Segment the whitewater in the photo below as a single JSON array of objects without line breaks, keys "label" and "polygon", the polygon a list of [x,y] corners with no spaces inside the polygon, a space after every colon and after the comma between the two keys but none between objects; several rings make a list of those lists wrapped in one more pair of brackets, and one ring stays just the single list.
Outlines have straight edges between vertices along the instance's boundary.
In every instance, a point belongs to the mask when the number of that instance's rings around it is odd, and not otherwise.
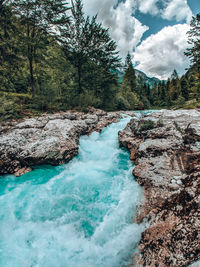
[{"label": "whitewater", "polygon": [[133,165],[129,159],[129,153],[118,146],[118,131],[123,129],[131,118],[122,118],[119,123],[114,123],[107,127],[100,133],[95,132],[88,136],[83,136],[80,140],[79,155],[69,163],[58,167],[46,166],[40,166],[19,178],[12,176],[0,177],[0,267],[101,267],[109,267],[126,266],[131,263],[132,257],[136,250],[143,227],[134,222],[135,215],[142,193],[140,188],[132,175]]}]

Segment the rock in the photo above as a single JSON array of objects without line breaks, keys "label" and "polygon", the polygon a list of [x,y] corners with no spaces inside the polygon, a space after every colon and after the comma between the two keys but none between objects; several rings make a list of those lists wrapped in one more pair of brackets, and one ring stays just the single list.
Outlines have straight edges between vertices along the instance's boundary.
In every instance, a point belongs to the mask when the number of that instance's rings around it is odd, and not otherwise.
[{"label": "rock", "polygon": [[[136,165],[133,173],[139,184],[143,186],[144,190],[144,200],[141,204],[141,208],[137,220],[139,222],[148,222],[149,227],[143,232],[139,247],[139,253],[137,256],[137,262],[142,266],[186,266],[198,260],[200,256],[200,190],[199,186],[200,182],[200,110],[180,110],[176,111],[160,110],[144,116],[138,116],[130,121],[130,122],[123,131],[119,132],[119,142],[120,146],[128,148],[131,154],[130,157]],[[154,122],[155,128],[138,133],[138,129],[140,121],[151,120]],[[160,119],[163,123],[162,127],[155,126]]]},{"label": "rock", "polygon": [[32,169],[27,167],[23,167],[25,168],[22,168],[18,170],[13,174],[17,177],[18,177],[24,174],[32,171]]},{"label": "rock", "polygon": [[181,180],[177,180],[177,182],[175,182],[179,185],[182,185],[182,181]]},{"label": "rock", "polygon": [[179,186],[177,184],[173,183],[171,184],[169,184],[169,188],[173,190],[178,190],[179,188]]},{"label": "rock", "polygon": [[94,131],[100,131],[109,124],[113,122],[117,122],[121,112],[109,112],[109,113],[91,108],[88,113],[74,112],[63,112],[52,114],[43,114],[42,116],[33,118],[26,118],[22,120],[4,122],[0,124],[0,175],[7,174],[13,174],[19,176],[31,170],[32,165],[47,164],[57,165],[65,163],[72,159],[72,158],[78,154],[78,145],[80,136],[86,134],[90,134]]}]

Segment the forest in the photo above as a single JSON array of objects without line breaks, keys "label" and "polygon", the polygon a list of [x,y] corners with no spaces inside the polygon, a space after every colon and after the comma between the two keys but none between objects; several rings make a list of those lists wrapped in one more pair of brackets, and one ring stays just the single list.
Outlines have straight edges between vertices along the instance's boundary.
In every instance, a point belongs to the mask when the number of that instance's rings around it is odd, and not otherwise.
[{"label": "forest", "polygon": [[[91,18],[83,13],[83,5],[81,0],[74,0],[70,5],[63,0],[18,0],[14,1],[6,0],[0,0],[0,120],[16,118],[27,116],[38,115],[43,112],[51,112],[62,111],[71,109],[85,111],[91,106],[109,111],[114,110],[140,110],[157,108],[200,108],[200,14],[193,18],[188,36],[188,48],[185,54],[191,59],[191,66],[183,76],[179,77],[175,69],[168,81],[161,81],[154,84],[153,88],[135,75],[134,65],[129,52],[124,64],[120,58],[116,43],[110,36],[109,29],[104,28],[97,20],[97,15]],[[124,74],[121,82],[118,75],[120,69]]]}]

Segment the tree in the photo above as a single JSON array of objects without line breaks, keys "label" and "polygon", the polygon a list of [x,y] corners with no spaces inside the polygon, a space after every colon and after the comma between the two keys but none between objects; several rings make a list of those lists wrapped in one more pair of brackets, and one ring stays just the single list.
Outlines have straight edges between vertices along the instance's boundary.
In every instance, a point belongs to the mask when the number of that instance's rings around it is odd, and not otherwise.
[{"label": "tree", "polygon": [[[26,50],[25,56],[27,57],[29,64],[30,79],[31,93],[33,97],[35,93],[35,76],[34,74],[35,70],[34,65],[36,62],[36,58],[39,56],[41,62],[43,55],[42,50],[47,46],[49,42],[48,35],[55,36],[55,28],[59,29],[60,26],[69,23],[69,18],[66,14],[68,7],[66,6],[66,2],[62,1],[54,0],[17,0],[11,1],[10,5],[18,16],[20,17],[20,21],[25,29],[25,35],[24,32],[21,35],[21,39],[23,43]],[[38,56],[38,49],[41,54]]]},{"label": "tree", "polygon": [[20,56],[20,41],[18,37],[19,30],[17,18],[13,14],[11,8],[7,5],[9,1],[0,1],[0,76],[1,90],[6,91],[14,91],[14,84],[20,75],[19,70],[22,64],[23,66],[22,59]]},{"label": "tree", "polygon": [[190,26],[191,28],[189,32],[188,30],[188,43],[193,46],[189,48],[188,48],[185,54],[190,58],[191,62],[197,66],[197,81],[196,86],[192,88],[193,95],[193,97],[194,95],[198,102],[200,98],[200,14],[197,14],[197,16],[192,18],[192,20]]},{"label": "tree", "polygon": [[189,48],[188,47],[187,52],[184,53],[191,59],[191,60],[193,63],[200,64],[200,14],[197,14],[197,16],[192,18],[192,20],[190,26],[191,28],[188,32],[188,43],[193,46]]},{"label": "tree", "polygon": [[171,78],[169,88],[170,97],[172,101],[173,101],[177,100],[179,96],[181,93],[181,87],[179,78],[176,70],[174,70],[171,76]]},{"label": "tree", "polygon": [[[120,99],[120,103],[126,103],[126,109],[140,109],[144,108],[144,106],[143,102],[148,102],[146,96],[142,96],[142,92],[140,95],[138,93],[140,89],[141,93],[143,90],[146,90],[146,86],[144,89],[142,83],[138,86],[140,88],[137,88],[136,78],[135,73],[135,71],[132,64],[131,57],[130,53],[128,53],[125,62],[125,71],[122,83],[120,89],[118,99]],[[128,106],[127,104],[128,102]]]},{"label": "tree", "polygon": [[187,100],[189,99],[189,87],[187,79],[183,76],[181,79],[180,84],[181,82],[181,91],[182,95],[186,101]]},{"label": "tree", "polygon": [[169,94],[170,90],[170,79],[168,79],[166,85],[166,97],[165,101],[168,108],[170,107],[172,103],[171,102],[170,92]]},{"label": "tree", "polygon": [[150,103],[154,106],[157,104],[158,94],[158,87],[157,83],[154,83],[153,87],[151,91],[150,99]]},{"label": "tree", "polygon": [[124,84],[125,82],[126,86],[130,87],[131,92],[136,92],[136,80],[135,71],[133,67],[130,53],[128,52],[125,63],[125,72],[123,82]]},{"label": "tree", "polygon": [[165,83],[166,82],[162,81],[161,86],[161,100],[162,104],[165,104],[166,96],[166,88]]},{"label": "tree", "polygon": [[[103,28],[102,24],[97,23],[97,16],[95,16],[90,19],[89,16],[85,17],[83,11],[83,6],[81,0],[72,1],[71,15],[71,23],[70,28],[61,31],[61,39],[66,56],[70,61],[76,70],[75,77],[75,81],[78,87],[77,94],[79,95],[85,92],[83,90],[93,90],[97,87],[96,94],[102,93],[102,95],[105,95],[105,90],[103,90],[102,83],[98,78],[98,74],[96,72],[100,73],[101,79],[107,80],[106,87],[103,88],[108,89],[108,84],[111,84],[114,76],[117,76],[113,73],[119,65],[120,67],[120,60],[118,56],[118,52],[116,50],[117,47],[115,42],[111,38],[109,34],[108,29]],[[97,76],[90,75],[95,72]]]}]

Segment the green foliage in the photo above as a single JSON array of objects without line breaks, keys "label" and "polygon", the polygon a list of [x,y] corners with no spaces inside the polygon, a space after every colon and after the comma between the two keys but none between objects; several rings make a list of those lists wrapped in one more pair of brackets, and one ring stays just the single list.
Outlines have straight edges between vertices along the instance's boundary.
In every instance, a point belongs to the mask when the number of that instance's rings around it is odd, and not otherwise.
[{"label": "green foliage", "polygon": [[155,127],[156,129],[156,124],[151,120],[143,120],[145,121],[141,121],[143,122],[141,123],[139,128],[139,132],[142,132],[154,129]]},{"label": "green foliage", "polygon": [[31,96],[26,94],[7,93],[2,92],[4,93],[0,93],[0,121],[10,119],[18,118],[22,116],[23,116],[22,112],[24,109],[24,108],[29,102],[31,98]]},{"label": "green foliage", "polygon": [[181,93],[185,100],[188,100],[189,98],[189,84],[186,78],[184,76],[182,77],[180,83],[181,81]]},{"label": "green foliage", "polygon": [[159,120],[158,121],[156,125],[158,127],[163,127],[164,125],[163,121],[161,119]]},{"label": "green foliage", "polygon": [[128,87],[131,92],[136,92],[136,80],[135,71],[133,67],[130,54],[128,53],[126,58],[125,67],[125,72],[122,84],[126,87]]},{"label": "green foliage", "polygon": [[121,65],[116,44],[111,38],[107,29],[97,22],[97,16],[90,18],[83,13],[82,0],[73,0],[71,10],[64,0],[18,0],[14,1],[6,0],[0,2],[0,120],[15,118],[20,116],[37,114],[41,112],[50,112],[71,109],[86,110],[89,105],[107,110],[136,110],[149,109],[153,107],[162,108],[200,108],[200,96],[199,35],[199,15],[193,19],[189,33],[189,41],[194,46],[186,52],[194,64],[183,77],[179,78],[175,70],[168,81],[156,82],[151,90],[142,77],[136,77],[130,54],[126,57],[123,80],[119,83],[118,69]]},{"label": "green foliage", "polygon": [[129,100],[125,100],[127,99],[122,96],[123,95],[118,94],[117,97],[116,101],[117,109],[120,110],[128,110],[130,109],[130,105],[128,101]]},{"label": "green foliage", "polygon": [[88,91],[86,91],[80,95],[79,100],[79,106],[78,108],[83,111],[87,109],[87,107],[91,106],[95,107],[99,107],[101,103],[101,99],[97,98],[93,92],[92,93]]},{"label": "green foliage", "polygon": [[193,17],[190,25],[190,29],[188,32],[188,43],[193,47],[188,48],[186,52],[185,53],[190,59],[191,61],[194,65],[197,70],[198,71],[194,74],[193,81],[194,82],[192,88],[191,87],[191,92],[192,98],[194,98],[198,101],[200,101],[200,14],[197,14],[196,17]]},{"label": "green foliage", "polygon": [[146,108],[144,107],[149,107],[149,101],[145,98],[145,94],[147,94],[150,92],[143,94],[139,94],[140,86],[141,85],[137,86],[135,71],[132,64],[130,54],[128,53],[125,64],[125,72],[121,86],[118,94],[117,101],[117,107],[121,109],[140,110]]},{"label": "green foliage", "polygon": [[184,103],[183,108],[185,109],[189,109],[200,108],[200,102],[196,102],[198,101],[195,99],[191,99],[193,100],[190,100]]},{"label": "green foliage", "polygon": [[[72,7],[71,12],[72,14],[70,27],[61,31],[62,35],[62,42],[64,51],[66,57],[74,67],[75,71],[74,79],[77,89],[77,94],[81,94],[84,93],[84,89],[89,90],[98,98],[103,95],[102,101],[102,105],[106,106],[105,100],[107,100],[105,95],[111,94],[110,90],[111,90],[113,83],[116,83],[117,78],[115,74],[110,72],[115,70],[121,64],[118,55],[116,43],[112,40],[107,29],[103,28],[102,24],[97,23],[97,16],[90,18],[84,16],[82,1],[80,0],[76,0],[72,2]],[[104,83],[105,87],[102,87]]]},{"label": "green foliage", "polygon": [[186,53],[185,53],[191,60],[194,64],[200,64],[200,14],[197,14],[196,17],[193,17],[190,25],[190,29],[188,32],[188,43],[193,46],[189,48],[188,48]]},{"label": "green foliage", "polygon": [[179,108],[183,107],[185,102],[185,98],[180,94],[178,97],[178,98],[175,103],[175,108]]},{"label": "green foliage", "polygon": [[14,11],[16,15],[20,16],[20,24],[25,30],[19,33],[19,37],[21,41],[22,46],[26,48],[23,54],[26,58],[28,63],[29,69],[29,82],[31,89],[31,93],[33,97],[35,93],[35,85],[37,82],[36,72],[37,66],[37,61],[41,62],[44,58],[45,50],[49,44],[50,38],[47,36],[56,36],[52,29],[58,30],[62,26],[67,23],[69,23],[69,19],[66,14],[67,9],[66,4],[63,0],[59,1],[55,0],[36,0],[38,1],[30,0],[16,0],[11,2],[11,6]]}]

